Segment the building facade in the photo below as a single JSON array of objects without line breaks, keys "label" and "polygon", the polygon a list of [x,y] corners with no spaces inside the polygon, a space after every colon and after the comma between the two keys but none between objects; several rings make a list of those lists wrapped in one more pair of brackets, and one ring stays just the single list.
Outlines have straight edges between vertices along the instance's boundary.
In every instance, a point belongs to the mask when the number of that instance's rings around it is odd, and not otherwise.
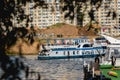
[{"label": "building facade", "polygon": [[[115,36],[119,36],[120,34],[120,0],[111,0],[113,1],[107,0],[103,0],[102,4],[99,9],[95,9],[97,8],[94,6],[92,6],[92,8],[94,11],[94,15],[95,19],[94,17],[95,20],[93,21],[98,22],[94,24],[99,24],[101,27],[101,33],[104,34]],[[90,12],[91,6],[92,5],[88,6],[88,7],[86,11],[87,11],[83,21],[83,26],[86,26],[84,25],[89,24],[90,20],[90,18],[88,14],[89,10]],[[89,1],[87,4],[89,5]]]},{"label": "building facade", "polygon": [[[101,7],[98,9],[97,10],[95,6],[91,6],[90,3],[91,2],[88,2],[84,5],[81,6],[83,6],[83,10],[80,11],[84,12],[84,16],[82,26],[84,26],[90,23],[90,15],[89,17],[88,12],[90,12],[91,8],[92,7],[94,11],[95,14],[94,15],[95,18],[94,18],[98,25],[99,24],[101,27],[101,33],[105,34],[110,35],[116,36],[120,34],[120,0],[114,0],[111,2],[108,1],[110,0],[103,0]],[[64,16],[65,13],[63,12],[61,12],[61,7],[60,0],[45,0],[47,4],[48,3],[47,7],[49,8],[43,8],[39,7],[33,8],[35,3],[31,1],[31,3],[26,3],[28,4],[24,7],[26,14],[28,14],[31,21],[28,26],[32,26],[40,28],[46,28],[54,24],[59,23],[66,23],[74,25],[79,25],[81,24],[79,20],[78,21],[77,16],[79,16],[76,12],[76,14],[73,21],[72,21],[69,19],[65,19]],[[24,21],[20,24],[19,25],[16,21],[16,19],[15,17],[14,24],[16,24],[16,26],[24,26],[26,21]],[[87,8],[88,9],[84,10],[86,6],[84,6],[87,4]],[[118,14],[114,14],[114,12],[116,13]],[[113,17],[114,16],[116,17]]]},{"label": "building facade", "polygon": [[[104,0],[104,2],[99,10],[99,17],[98,15],[99,19],[98,18],[99,22],[100,26],[101,24],[101,33],[113,36],[119,36],[120,34],[120,0],[112,0],[112,2],[109,2],[109,0]],[[104,8],[107,7],[109,8]]]},{"label": "building facade", "polygon": [[56,0],[56,2],[53,0],[47,0],[45,1],[49,4],[48,5],[47,7],[49,8],[40,8],[42,7],[31,8],[34,6],[34,2],[29,3],[26,7],[26,11],[29,15],[30,13],[30,19],[32,19],[32,22],[28,25],[32,26],[36,26],[40,28],[45,28],[49,26],[57,23],[61,23],[63,20],[62,19],[62,15],[60,11],[60,7],[59,0]]}]

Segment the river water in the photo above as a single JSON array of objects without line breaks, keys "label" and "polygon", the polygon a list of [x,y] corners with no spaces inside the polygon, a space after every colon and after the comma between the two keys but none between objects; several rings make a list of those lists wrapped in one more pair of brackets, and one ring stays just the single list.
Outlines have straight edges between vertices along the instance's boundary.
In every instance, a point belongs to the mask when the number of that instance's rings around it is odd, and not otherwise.
[{"label": "river water", "polygon": [[[83,80],[84,75],[83,70],[83,59],[78,58],[76,59],[64,59],[48,60],[37,60],[37,54],[35,57],[35,55],[33,56],[24,56],[26,57],[25,60],[23,60],[25,64],[27,64],[30,68],[30,69],[35,71],[39,73],[40,73],[41,77],[41,80]],[[34,76],[29,76],[33,78],[36,76],[32,75]],[[89,62],[91,59],[88,59]]]}]

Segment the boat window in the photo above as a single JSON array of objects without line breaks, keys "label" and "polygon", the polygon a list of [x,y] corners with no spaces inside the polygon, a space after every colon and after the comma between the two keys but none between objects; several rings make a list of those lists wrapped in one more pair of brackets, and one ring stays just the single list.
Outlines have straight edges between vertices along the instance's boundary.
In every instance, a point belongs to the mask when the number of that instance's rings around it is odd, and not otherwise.
[{"label": "boat window", "polygon": [[70,56],[70,52],[68,50],[68,56]]},{"label": "boat window", "polygon": [[75,51],[73,51],[73,54],[75,54]]},{"label": "boat window", "polygon": [[83,47],[91,47],[93,45],[89,44],[84,44]]},{"label": "boat window", "polygon": [[103,49],[107,49],[107,46],[102,46]]},{"label": "boat window", "polygon": [[78,42],[75,42],[75,45],[78,45]]},{"label": "boat window", "polygon": [[65,50],[63,54],[65,55]]},{"label": "boat window", "polygon": [[84,55],[84,52],[82,52],[82,55]]},{"label": "boat window", "polygon": [[77,54],[79,54],[79,51],[77,51]]},{"label": "boat window", "polygon": [[119,54],[119,51],[116,49],[114,49],[114,54]]},{"label": "boat window", "polygon": [[82,45],[78,45],[78,49],[80,46]]},{"label": "boat window", "polygon": [[58,52],[55,53],[58,54]]},{"label": "boat window", "polygon": [[43,53],[39,55],[43,56],[47,56],[46,55],[45,53]]}]

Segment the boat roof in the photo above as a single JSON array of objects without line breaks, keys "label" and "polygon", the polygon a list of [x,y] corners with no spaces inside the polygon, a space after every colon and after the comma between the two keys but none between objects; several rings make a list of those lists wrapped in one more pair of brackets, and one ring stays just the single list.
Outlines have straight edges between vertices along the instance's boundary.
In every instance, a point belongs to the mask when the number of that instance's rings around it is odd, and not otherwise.
[{"label": "boat roof", "polygon": [[81,39],[90,39],[88,37],[84,36],[83,37],[77,38],[58,38],[46,39],[47,40],[71,40],[72,39],[76,40]]}]

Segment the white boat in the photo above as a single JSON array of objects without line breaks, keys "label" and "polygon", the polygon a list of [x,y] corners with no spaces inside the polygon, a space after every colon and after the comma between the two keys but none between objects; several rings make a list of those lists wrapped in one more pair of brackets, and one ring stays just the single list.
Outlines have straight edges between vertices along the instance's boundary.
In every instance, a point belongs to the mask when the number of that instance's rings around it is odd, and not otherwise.
[{"label": "white boat", "polygon": [[108,53],[109,55],[109,60],[111,57],[112,56],[120,58],[120,40],[112,37],[110,36],[105,35],[101,34],[101,36],[102,36],[107,40],[109,44],[107,44],[107,47],[109,51]]},{"label": "white boat", "polygon": [[93,39],[94,46],[95,45],[100,45],[107,46],[108,44],[107,39],[104,37],[97,37]]},{"label": "white boat", "polygon": [[[97,45],[93,45],[93,43],[90,43],[87,39],[86,42],[80,43],[77,42],[77,44],[71,44],[73,45],[69,44],[55,44],[49,45],[51,44],[47,45],[42,45],[41,47],[41,51],[39,52],[38,59],[41,60],[55,59],[59,59],[74,58],[86,58],[95,57],[100,55],[104,55],[106,52],[106,46]],[[79,41],[78,38],[77,40]]]},{"label": "white boat", "polygon": [[101,36],[105,37],[106,39],[107,41],[108,39],[109,45],[108,43],[108,47],[114,47],[112,48],[119,47],[120,49],[120,40],[106,35],[101,34]]}]

